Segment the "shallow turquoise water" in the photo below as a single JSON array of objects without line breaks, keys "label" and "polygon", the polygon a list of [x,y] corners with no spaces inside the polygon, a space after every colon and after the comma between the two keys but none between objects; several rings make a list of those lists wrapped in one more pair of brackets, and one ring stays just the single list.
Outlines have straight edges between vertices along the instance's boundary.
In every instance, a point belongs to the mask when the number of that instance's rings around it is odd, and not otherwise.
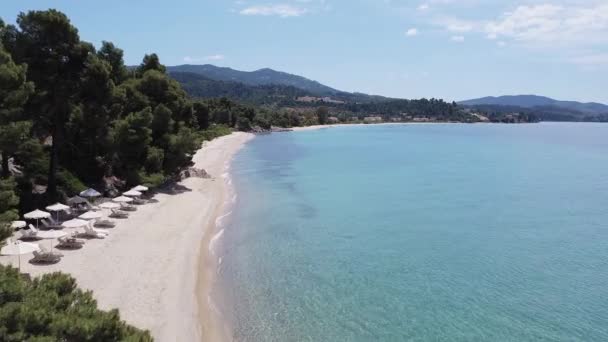
[{"label": "shallow turquoise water", "polygon": [[219,287],[223,295],[222,312],[232,323],[235,339],[241,341],[608,341],[608,125],[582,124],[538,124],[534,125],[426,125],[345,127],[257,137],[236,156],[232,168],[233,182],[238,194],[237,204],[223,231]]}]

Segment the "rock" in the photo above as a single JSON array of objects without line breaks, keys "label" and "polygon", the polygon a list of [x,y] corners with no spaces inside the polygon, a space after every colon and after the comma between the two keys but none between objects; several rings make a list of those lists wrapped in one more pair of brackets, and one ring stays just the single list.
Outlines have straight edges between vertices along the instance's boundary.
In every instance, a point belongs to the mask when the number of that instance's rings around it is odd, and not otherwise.
[{"label": "rock", "polygon": [[202,178],[206,179],[213,178],[208,174],[206,170],[193,167],[190,167],[185,170],[181,171],[179,176],[179,180],[181,180],[192,177],[198,178]]}]

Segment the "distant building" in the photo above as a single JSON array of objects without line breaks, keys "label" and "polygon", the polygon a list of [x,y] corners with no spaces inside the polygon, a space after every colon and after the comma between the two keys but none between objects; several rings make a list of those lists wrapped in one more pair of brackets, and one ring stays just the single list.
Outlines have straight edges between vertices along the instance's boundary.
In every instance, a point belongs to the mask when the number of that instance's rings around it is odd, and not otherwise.
[{"label": "distant building", "polygon": [[366,123],[378,123],[383,121],[383,118],[379,116],[366,116],[363,121]]},{"label": "distant building", "polygon": [[346,102],[338,100],[335,100],[329,97],[322,97],[304,96],[302,97],[298,97],[297,96],[296,101],[301,102],[313,103],[314,102],[320,102],[338,104],[343,104]]},{"label": "distant building", "polygon": [[330,116],[332,117],[328,117],[327,122],[331,124],[335,124],[340,122],[338,118],[334,116]]}]

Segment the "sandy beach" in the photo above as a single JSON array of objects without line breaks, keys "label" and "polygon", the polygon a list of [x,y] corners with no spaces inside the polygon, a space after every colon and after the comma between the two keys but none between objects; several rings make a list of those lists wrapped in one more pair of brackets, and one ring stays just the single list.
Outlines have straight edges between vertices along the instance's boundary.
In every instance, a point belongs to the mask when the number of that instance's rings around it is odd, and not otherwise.
[{"label": "sandy beach", "polygon": [[[215,221],[222,211],[228,187],[222,176],[234,154],[254,135],[239,132],[207,142],[193,157],[194,167],[205,169],[212,177],[211,179],[189,178],[178,184],[176,191],[157,194],[154,198],[158,201],[141,206],[126,219],[116,219],[117,226],[109,230],[110,234],[108,238],[88,240],[81,250],[60,251],[65,255],[59,263],[52,265],[33,265],[27,262],[33,256],[21,255],[21,270],[34,276],[57,271],[69,273],[76,278],[79,286],[84,289],[92,290],[101,309],[118,308],[123,319],[137,327],[150,330],[157,341],[185,341],[214,340],[218,333],[213,331],[213,324],[208,303],[208,295],[214,269],[204,269],[212,264],[207,255]],[[0,263],[17,265],[17,256],[1,256]],[[49,246],[50,240],[41,240],[37,242]]]}]

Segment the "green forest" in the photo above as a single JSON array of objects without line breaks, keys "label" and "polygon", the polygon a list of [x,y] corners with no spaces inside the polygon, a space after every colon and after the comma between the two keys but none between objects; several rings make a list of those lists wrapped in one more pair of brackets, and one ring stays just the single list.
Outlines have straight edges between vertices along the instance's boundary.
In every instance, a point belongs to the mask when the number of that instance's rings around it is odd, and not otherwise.
[{"label": "green forest", "polygon": [[[7,25],[0,19],[0,244],[12,233],[8,223],[24,212],[73,195],[91,185],[99,185],[103,179],[118,179],[123,187],[141,183],[156,186],[170,179],[184,167],[191,164],[191,157],[203,141],[227,134],[235,127],[249,128],[256,115],[256,110],[225,100],[192,101],[176,80],[169,78],[157,55],[152,53],[143,57],[141,64],[135,69],[126,68],[123,58],[123,51],[110,42],[103,42],[99,48],[80,38],[79,33],[64,13],[54,10],[19,13],[15,25]],[[124,325],[116,311],[107,312],[99,311],[91,295],[76,289],[75,281],[67,275],[55,274],[32,280],[23,277],[9,267],[1,267],[0,274],[0,341],[87,341],[150,340],[149,334]]]}]

